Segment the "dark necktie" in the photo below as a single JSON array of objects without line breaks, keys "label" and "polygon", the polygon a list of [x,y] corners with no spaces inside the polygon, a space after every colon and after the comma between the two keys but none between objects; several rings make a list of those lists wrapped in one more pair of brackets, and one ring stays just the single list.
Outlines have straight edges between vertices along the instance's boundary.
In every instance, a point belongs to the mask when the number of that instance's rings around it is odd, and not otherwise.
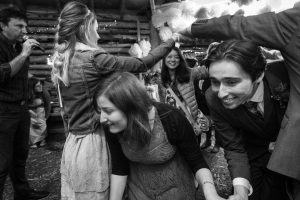
[{"label": "dark necktie", "polygon": [[247,110],[259,118],[263,120],[263,116],[258,109],[258,104],[257,102],[249,101],[244,104]]}]

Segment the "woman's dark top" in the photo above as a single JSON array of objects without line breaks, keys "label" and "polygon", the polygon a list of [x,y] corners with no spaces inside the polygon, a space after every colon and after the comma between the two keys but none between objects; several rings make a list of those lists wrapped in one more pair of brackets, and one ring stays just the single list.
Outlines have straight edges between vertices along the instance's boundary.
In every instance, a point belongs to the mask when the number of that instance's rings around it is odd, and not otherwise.
[{"label": "woman's dark top", "polygon": [[[166,104],[155,102],[154,105],[158,113],[160,119],[162,123],[164,130],[171,145],[176,146],[178,150],[190,167],[193,173],[196,173],[199,169],[204,168],[208,168],[208,166],[202,155],[201,151],[198,144],[192,127],[188,121],[183,114],[182,114],[175,108]],[[112,174],[119,175],[128,175],[129,171],[129,160],[125,156],[122,150],[120,142],[120,134],[113,134],[106,130],[106,138],[109,145],[110,150],[112,159]]]}]

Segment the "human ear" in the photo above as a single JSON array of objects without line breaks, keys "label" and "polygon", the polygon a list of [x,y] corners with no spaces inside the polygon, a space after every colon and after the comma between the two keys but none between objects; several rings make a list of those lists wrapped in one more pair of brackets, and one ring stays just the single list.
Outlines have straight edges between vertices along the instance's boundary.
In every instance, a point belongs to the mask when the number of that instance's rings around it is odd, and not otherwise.
[{"label": "human ear", "polygon": [[6,25],[2,22],[0,22],[0,26],[1,30],[4,30],[4,28]]}]

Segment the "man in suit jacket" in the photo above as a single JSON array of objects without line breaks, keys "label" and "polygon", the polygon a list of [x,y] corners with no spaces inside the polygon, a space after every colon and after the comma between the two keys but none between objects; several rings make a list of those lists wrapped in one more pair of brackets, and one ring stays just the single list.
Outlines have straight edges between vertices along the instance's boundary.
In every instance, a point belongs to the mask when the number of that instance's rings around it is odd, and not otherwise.
[{"label": "man in suit jacket", "polygon": [[253,41],[259,45],[273,49],[278,49],[284,58],[290,81],[290,97],[286,112],[281,123],[281,126],[274,150],[268,164],[268,169],[290,177],[288,184],[290,194],[292,200],[300,200],[300,139],[299,134],[300,114],[299,110],[300,104],[300,6],[298,2],[294,7],[276,14],[271,12],[249,17],[239,16],[224,16],[207,20],[199,20],[194,23],[188,28],[181,33],[185,34],[189,34],[194,37],[203,38],[211,38],[223,40],[233,38]]},{"label": "man in suit jacket", "polygon": [[[276,140],[280,128],[280,124],[285,110],[288,99],[283,99],[283,94],[288,93],[288,77],[281,63],[272,63],[265,72],[266,61],[261,52],[260,47],[253,42],[240,40],[230,40],[222,43],[207,57],[205,63],[208,67],[211,86],[206,93],[207,102],[211,112],[211,116],[218,132],[218,138],[225,151],[225,156],[227,160],[231,176],[233,180],[234,194],[229,199],[248,199],[248,195],[253,189],[253,193],[249,198],[252,200],[283,200],[288,199],[285,190],[285,177],[266,168],[268,162],[271,154],[269,150],[269,145]],[[250,109],[245,106],[250,104],[255,104]],[[277,90],[284,87],[285,89]]]}]

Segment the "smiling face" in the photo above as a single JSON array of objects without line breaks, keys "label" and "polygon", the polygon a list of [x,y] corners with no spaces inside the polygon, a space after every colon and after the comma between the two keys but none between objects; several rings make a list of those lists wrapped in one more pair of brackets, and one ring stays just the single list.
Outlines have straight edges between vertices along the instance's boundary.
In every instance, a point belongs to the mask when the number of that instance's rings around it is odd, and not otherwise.
[{"label": "smiling face", "polygon": [[27,28],[27,23],[22,19],[15,18],[11,18],[7,25],[2,23],[1,22],[1,27],[3,31],[2,32],[8,40],[12,42],[12,43],[21,42],[23,41],[23,36],[27,33],[26,26]]},{"label": "smiling face", "polygon": [[127,127],[127,118],[125,114],[119,109],[108,99],[105,96],[101,95],[97,100],[97,102],[99,109],[101,112],[100,118],[100,122],[108,127],[111,133],[119,133],[126,129]]},{"label": "smiling face", "polygon": [[238,63],[232,61],[224,60],[213,62],[209,67],[209,76],[211,81],[211,85],[213,92],[216,92],[224,107],[228,109],[233,109],[237,107],[245,102],[252,97],[254,93],[257,88],[258,84],[262,79],[262,77],[253,82],[249,74],[244,71]]},{"label": "smiling face", "polygon": [[168,68],[169,69],[173,69],[173,70],[177,68],[179,66],[180,62],[180,56],[179,56],[177,51],[173,49],[167,56],[165,59],[165,64]]}]

